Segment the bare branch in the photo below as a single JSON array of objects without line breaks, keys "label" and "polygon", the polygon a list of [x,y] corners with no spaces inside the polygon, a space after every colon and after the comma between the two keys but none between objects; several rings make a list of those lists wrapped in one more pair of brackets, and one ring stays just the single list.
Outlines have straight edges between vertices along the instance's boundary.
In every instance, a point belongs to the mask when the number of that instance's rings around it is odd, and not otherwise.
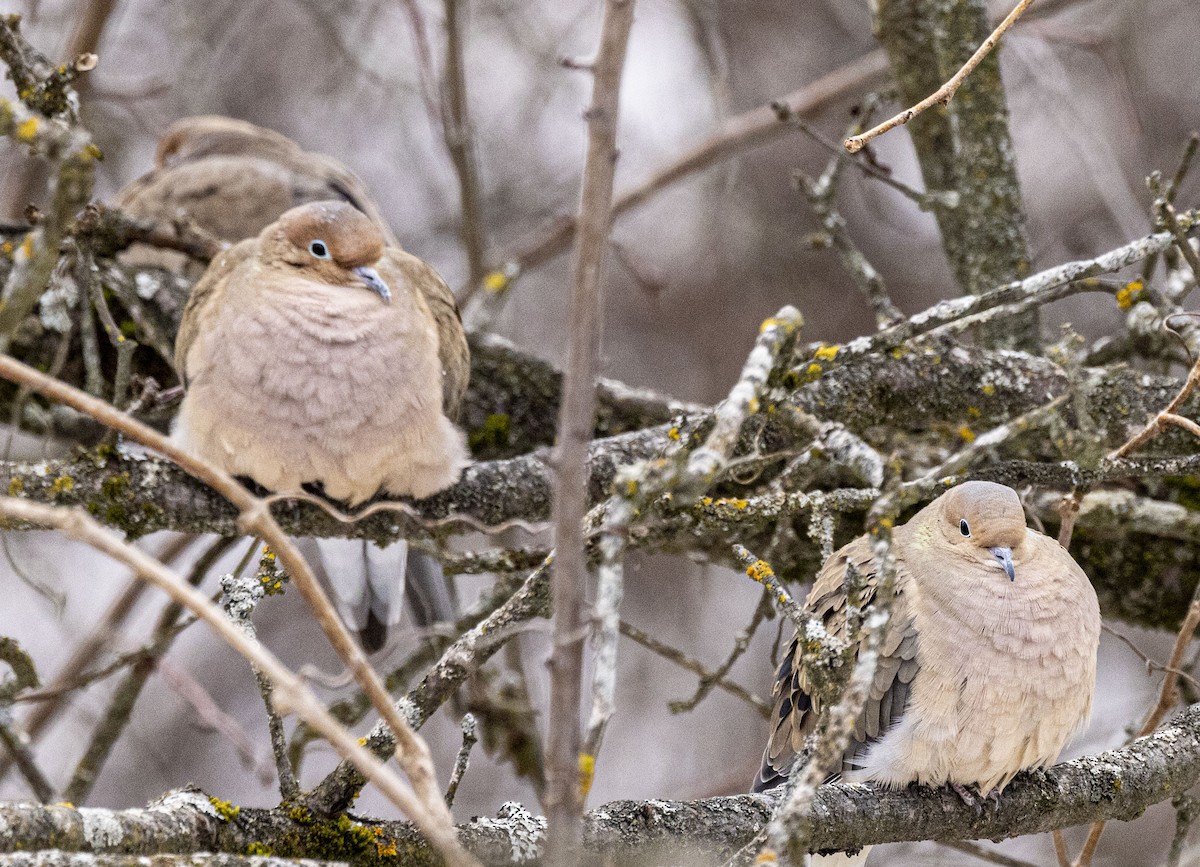
[{"label": "bare branch", "polygon": [[965,79],[993,49],[1002,37],[1022,15],[1033,0],[1020,0],[1016,7],[1008,14],[965,64],[943,86],[923,100],[864,133],[847,138],[844,143],[845,148],[852,153],[859,151],[869,142],[880,135],[898,126],[906,124],[914,117],[936,104],[945,105],[951,100]]},{"label": "bare branch", "polygon": [[553,650],[549,662],[551,690],[547,740],[545,805],[549,822],[548,855],[551,865],[571,864],[576,862],[582,804],[579,782],[580,731],[579,726],[584,629],[584,606],[588,572],[584,550],[583,525],[587,509],[587,452],[595,411],[594,381],[599,367],[600,277],[612,219],[612,190],[617,156],[616,139],[620,85],[634,9],[634,0],[606,0],[593,75],[592,103],[587,112],[588,140],[578,221],[579,230],[569,328],[570,338],[557,442],[557,477],[554,496],[555,546]]}]

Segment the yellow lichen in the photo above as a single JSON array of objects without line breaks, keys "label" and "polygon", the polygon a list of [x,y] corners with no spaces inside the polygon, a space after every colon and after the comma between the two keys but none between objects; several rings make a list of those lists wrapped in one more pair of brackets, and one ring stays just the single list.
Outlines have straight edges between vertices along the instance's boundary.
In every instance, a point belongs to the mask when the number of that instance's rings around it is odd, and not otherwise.
[{"label": "yellow lichen", "polygon": [[1136,279],[1129,282],[1117,293],[1116,298],[1119,307],[1123,310],[1128,310],[1137,302],[1141,300],[1144,294],[1145,284],[1141,279]]},{"label": "yellow lichen", "polygon": [[490,293],[497,294],[502,292],[509,287],[510,280],[502,271],[494,270],[485,275],[483,279],[483,285],[486,291]]},{"label": "yellow lichen", "polygon": [[984,395],[990,396],[995,395],[996,389],[994,385],[989,383],[982,386],[982,391]]},{"label": "yellow lichen", "polygon": [[668,438],[674,441],[679,441],[681,437],[679,428],[677,426],[673,426],[667,431]]},{"label": "yellow lichen", "polygon": [[979,418],[982,414],[980,409],[974,406],[968,406],[967,411],[968,416],[972,418]]},{"label": "yellow lichen", "polygon": [[587,753],[580,753],[578,758],[579,770],[579,787],[581,799],[586,799],[590,791],[594,778],[596,760],[594,755]]},{"label": "yellow lichen", "polygon": [[8,492],[9,496],[19,496],[24,490],[24,483],[22,479],[18,477],[13,477],[10,481],[8,488]]},{"label": "yellow lichen", "polygon": [[973,442],[976,438],[976,434],[972,431],[970,427],[966,425],[963,425],[959,427],[957,432],[964,442],[969,443]]},{"label": "yellow lichen", "polygon": [[230,802],[209,796],[209,801],[222,821],[228,822],[236,818],[240,811],[240,807],[234,805]]},{"label": "yellow lichen", "polygon": [[74,487],[74,481],[69,475],[60,475],[51,483],[50,492],[52,496],[71,491]]},{"label": "yellow lichen", "polygon": [[828,361],[834,360],[840,350],[840,345],[835,344],[831,345],[823,345],[816,350],[814,356],[818,359]]},{"label": "yellow lichen", "polygon": [[746,568],[746,574],[753,580],[759,583],[764,583],[766,579],[773,577],[775,574],[771,566],[765,560],[759,559]]},{"label": "yellow lichen", "polygon": [[15,134],[18,140],[25,142],[31,142],[36,136],[39,126],[39,122],[37,118],[31,117],[21,123],[16,127]]}]

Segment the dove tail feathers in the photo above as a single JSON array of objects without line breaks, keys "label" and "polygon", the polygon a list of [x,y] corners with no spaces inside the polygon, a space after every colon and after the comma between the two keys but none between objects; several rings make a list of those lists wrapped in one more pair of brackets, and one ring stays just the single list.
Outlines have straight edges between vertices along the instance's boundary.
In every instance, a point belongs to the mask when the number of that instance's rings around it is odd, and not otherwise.
[{"label": "dove tail feathers", "polygon": [[370,653],[381,649],[386,641],[388,628],[399,622],[404,608],[408,546],[403,539],[383,549],[367,540],[315,539],[317,558],[330,586],[338,612],[349,628],[359,632],[365,650]]},{"label": "dove tail feathers", "polygon": [[407,559],[407,578],[405,593],[413,620],[419,627],[426,627],[439,622],[454,622],[458,617],[458,611],[450,594],[441,565],[433,556],[415,549],[409,549]]}]

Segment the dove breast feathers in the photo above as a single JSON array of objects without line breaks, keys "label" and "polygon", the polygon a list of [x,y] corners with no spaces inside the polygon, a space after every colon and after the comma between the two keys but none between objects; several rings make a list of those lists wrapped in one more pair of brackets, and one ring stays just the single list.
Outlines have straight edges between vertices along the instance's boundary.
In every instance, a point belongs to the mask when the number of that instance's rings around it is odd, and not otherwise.
[{"label": "dove breast feathers", "polygon": [[[971,481],[948,492],[894,531],[895,592],[891,618],[882,637],[876,674],[855,732],[843,756],[842,778],[848,782],[874,782],[895,788],[909,783],[977,785],[983,795],[1003,788],[1019,770],[1049,765],[1090,716],[1101,618],[1095,594],[1084,572],[1057,542],[1025,526],[1019,501],[1011,488]],[[769,788],[785,779],[828,698],[812,694],[794,638],[777,674],[772,734],[755,789]],[[805,606],[834,635],[860,641],[862,636],[846,636],[846,567],[852,563],[865,580],[867,597],[874,597],[878,575],[871,542],[864,535],[839,551],[824,565]],[[1002,560],[1010,552],[1011,579]]]},{"label": "dove breast feathers", "polygon": [[328,496],[355,504],[382,490],[394,495],[427,496],[455,482],[467,460],[463,436],[446,416],[447,405],[462,395],[444,394],[448,376],[441,360],[437,314],[430,309],[447,290],[430,299],[417,280],[440,279],[425,265],[397,248],[384,246],[382,236],[369,219],[343,202],[324,202],[293,208],[255,238],[241,242],[218,257],[192,291],[177,340],[175,361],[187,388],[174,435],[181,445],[236,475],[246,475],[273,491],[295,491],[304,483],[321,482]]}]

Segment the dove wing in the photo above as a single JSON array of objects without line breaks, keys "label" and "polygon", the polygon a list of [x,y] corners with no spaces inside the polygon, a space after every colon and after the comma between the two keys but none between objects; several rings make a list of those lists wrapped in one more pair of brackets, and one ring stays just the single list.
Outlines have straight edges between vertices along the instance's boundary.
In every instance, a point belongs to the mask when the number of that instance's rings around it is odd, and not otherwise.
[{"label": "dove wing", "polygon": [[470,374],[470,355],[460,313],[452,291],[433,268],[420,259],[396,247],[388,247],[384,255],[385,265],[399,271],[409,287],[414,287],[434,319],[438,335],[438,353],[443,375],[443,413],[451,420],[458,420]]},{"label": "dove wing", "polygon": [[192,287],[176,337],[175,348],[175,364],[177,373],[186,388],[187,382],[186,362],[188,353],[200,329],[200,320],[208,316],[210,305],[223,303],[223,297],[229,282],[227,278],[241,264],[255,255],[258,239],[247,239],[222,252],[210,265],[200,280]]},{"label": "dove wing", "polygon": [[[896,557],[895,594],[891,618],[883,636],[874,681],[852,737],[843,755],[843,768],[853,767],[855,760],[899,720],[907,708],[911,683],[918,669],[917,634],[911,610],[912,583],[902,558]],[[797,759],[804,751],[806,738],[812,733],[827,698],[815,693],[802,663],[798,634],[792,638],[778,668],[774,688],[771,733],[752,791],[764,791],[785,782]],[[807,599],[804,610],[819,620],[831,636],[858,641],[852,657],[856,661],[864,636],[847,636],[847,567],[852,564],[863,578],[863,606],[875,600],[878,584],[878,565],[869,539],[863,535],[835,553],[822,568]]]}]

